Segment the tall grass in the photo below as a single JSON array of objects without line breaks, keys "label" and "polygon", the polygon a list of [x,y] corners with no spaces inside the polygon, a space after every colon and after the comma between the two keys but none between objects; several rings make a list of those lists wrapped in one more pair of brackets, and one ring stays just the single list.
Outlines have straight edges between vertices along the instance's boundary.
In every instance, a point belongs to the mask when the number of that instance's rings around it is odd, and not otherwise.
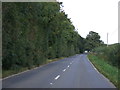
[{"label": "tall grass", "polygon": [[120,69],[116,68],[118,67],[113,66],[106,61],[102,59],[104,58],[101,58],[97,56],[94,54],[89,54],[88,57],[90,60],[100,72],[104,75],[112,82],[113,82],[115,86],[120,88],[120,83],[117,81],[120,80],[120,77],[118,77],[118,69],[120,72]]},{"label": "tall grass", "polygon": [[119,66],[120,62],[120,58],[119,60],[120,56],[120,45],[118,42],[117,44],[113,44],[108,46],[109,47],[105,46],[98,47],[92,50],[92,54],[88,55],[88,56],[93,63],[98,69],[98,70],[111,80],[116,86],[120,88],[120,75],[119,77],[118,73],[120,70],[120,64]]},{"label": "tall grass", "polygon": [[109,47],[103,46],[99,47],[92,50],[98,57],[103,58],[103,60],[107,61],[108,63],[116,67],[120,68],[119,62],[120,64],[120,58],[119,60],[120,56],[120,44],[114,44],[112,45],[107,46]]}]

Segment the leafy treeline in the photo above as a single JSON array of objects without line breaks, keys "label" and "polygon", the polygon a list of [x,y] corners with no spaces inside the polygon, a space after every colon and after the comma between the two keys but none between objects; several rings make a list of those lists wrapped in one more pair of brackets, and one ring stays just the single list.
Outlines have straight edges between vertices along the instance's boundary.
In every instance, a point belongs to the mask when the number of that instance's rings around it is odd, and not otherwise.
[{"label": "leafy treeline", "polygon": [[90,31],[88,35],[86,36],[85,43],[85,48],[84,46],[85,50],[93,52],[99,57],[102,58],[108,63],[112,65],[120,68],[120,65],[117,63],[120,63],[120,59],[119,61],[120,55],[120,44],[119,43],[110,45],[107,47],[106,43],[105,45],[104,43],[101,39],[100,41],[100,35],[97,33],[93,31]]},{"label": "leafy treeline", "polygon": [[119,60],[120,56],[120,44],[115,44],[111,45],[107,46],[109,47],[105,46],[98,47],[94,49],[93,50],[94,53],[101,58],[102,58],[107,62],[112,65],[117,67],[120,68],[120,64],[119,66],[120,62],[120,58]]},{"label": "leafy treeline", "polygon": [[101,40],[100,39],[100,35],[96,32],[92,31],[91,30],[87,36],[86,35],[85,44],[85,49],[88,51],[90,51],[95,48],[100,46],[104,46],[105,45],[103,41]]},{"label": "leafy treeline", "polygon": [[3,57],[2,59],[3,69],[7,70],[10,69],[14,69],[22,67],[26,67],[30,68],[33,66],[39,65],[43,63],[48,59],[50,59],[62,57],[73,55],[77,53],[81,53],[83,50],[84,39],[75,31],[75,27],[73,26],[71,21],[68,19],[66,14],[60,8],[62,3],[56,2],[36,2],[32,3],[28,2],[15,2],[17,3],[9,2],[3,2],[2,5],[2,19],[3,17],[2,24],[2,29],[3,41],[2,45],[3,51]]},{"label": "leafy treeline", "polygon": [[94,52],[90,54],[89,57],[90,59],[100,71],[101,72],[107,77],[119,88],[120,86],[120,77],[119,73],[120,69],[120,58],[119,60],[120,56],[120,44],[118,43],[116,44],[108,45],[108,47],[104,45],[105,46],[101,46],[93,49],[92,52]]}]

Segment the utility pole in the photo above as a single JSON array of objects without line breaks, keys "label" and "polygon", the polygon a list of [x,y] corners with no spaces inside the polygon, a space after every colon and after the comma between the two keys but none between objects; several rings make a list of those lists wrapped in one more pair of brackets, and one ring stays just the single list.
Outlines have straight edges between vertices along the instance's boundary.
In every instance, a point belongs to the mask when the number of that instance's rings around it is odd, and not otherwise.
[{"label": "utility pole", "polygon": [[108,32],[107,34],[107,48],[108,46]]}]

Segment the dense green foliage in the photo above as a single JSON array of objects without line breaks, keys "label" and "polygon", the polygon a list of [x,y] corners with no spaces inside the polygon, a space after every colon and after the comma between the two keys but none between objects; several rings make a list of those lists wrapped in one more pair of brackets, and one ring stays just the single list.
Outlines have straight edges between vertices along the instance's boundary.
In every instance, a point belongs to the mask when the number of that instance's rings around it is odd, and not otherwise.
[{"label": "dense green foliage", "polygon": [[103,41],[100,40],[100,35],[97,33],[93,31],[90,31],[88,35],[86,36],[86,40],[84,41],[86,41],[85,45],[85,49],[88,51],[90,51],[95,48],[100,46],[104,45]]},{"label": "dense green foliage", "polygon": [[109,78],[118,88],[120,84],[119,80],[120,78],[118,74],[120,67],[120,58],[119,60],[120,56],[120,44],[116,44],[110,45],[107,47],[107,45],[103,43],[104,42],[100,40],[100,35],[99,37],[98,33],[91,31],[90,31],[86,38],[85,49],[92,52],[88,55],[89,58],[99,71],[102,73],[108,78]]},{"label": "dense green foliage", "polygon": [[60,9],[61,3],[55,2],[39,2],[31,3],[27,2],[15,3],[4,2],[3,4],[2,2],[2,19],[3,17],[2,32],[3,36],[2,45],[3,58],[2,59],[3,69],[7,70],[10,69],[15,69],[23,67],[27,67],[30,68],[34,65],[39,65],[46,61],[48,59],[56,58],[61,57],[68,56],[83,52],[83,47],[84,41],[82,37],[78,34],[71,22],[70,19],[68,19],[66,14]]},{"label": "dense green foliage", "polygon": [[101,57],[110,64],[112,65],[120,68],[120,64],[119,66],[120,62],[120,58],[119,60],[120,56],[120,44],[112,44],[114,45],[110,45],[107,47],[108,46],[103,46],[93,49],[93,51],[97,56]]},{"label": "dense green foliage", "polygon": [[119,88],[120,88],[120,81],[119,83],[120,78],[118,74],[118,73],[120,70],[120,69],[119,69],[116,67],[110,64],[101,57],[98,56],[92,53],[88,55],[89,60],[93,63],[98,70],[104,75],[112,82],[113,82],[116,87]]}]

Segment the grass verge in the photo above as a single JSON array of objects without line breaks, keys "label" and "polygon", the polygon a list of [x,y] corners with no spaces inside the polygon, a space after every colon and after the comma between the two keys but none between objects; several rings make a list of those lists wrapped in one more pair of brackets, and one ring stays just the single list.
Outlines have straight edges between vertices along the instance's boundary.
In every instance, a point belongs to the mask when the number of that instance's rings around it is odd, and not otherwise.
[{"label": "grass verge", "polygon": [[120,88],[120,82],[119,84],[120,77],[118,77],[118,73],[120,70],[118,68],[111,65],[106,62],[106,61],[99,57],[93,54],[89,54],[88,57],[89,59],[94,65],[98,70],[100,72],[106,77],[118,88]]},{"label": "grass verge", "polygon": [[[2,78],[3,78],[16,74],[27,70],[31,70],[37,67],[35,66],[31,67],[33,68],[23,67],[25,68],[22,67],[18,69],[18,68],[15,70],[2,70]],[[61,57],[59,58],[51,59],[47,59],[46,62],[43,63],[38,66],[40,66],[50,63],[54,61],[61,60],[59,59],[64,59],[66,57]]]}]

